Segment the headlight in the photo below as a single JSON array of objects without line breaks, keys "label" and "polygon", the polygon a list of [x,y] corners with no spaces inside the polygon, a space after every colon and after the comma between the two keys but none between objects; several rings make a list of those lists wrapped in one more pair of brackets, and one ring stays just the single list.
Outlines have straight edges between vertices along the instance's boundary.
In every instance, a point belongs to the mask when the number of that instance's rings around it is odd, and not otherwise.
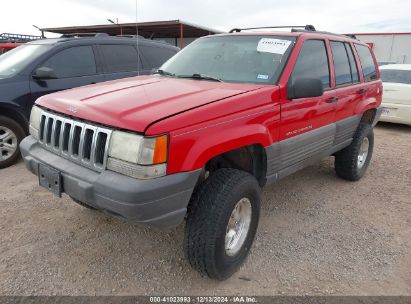
[{"label": "headlight", "polygon": [[164,135],[157,137],[145,137],[130,133],[119,131],[114,131],[111,136],[108,154],[109,158],[107,164],[107,169],[126,175],[141,179],[145,179],[163,176],[166,174],[166,165],[168,150],[168,137]]},{"label": "headlight", "polygon": [[38,139],[38,134],[40,127],[40,123],[42,110],[38,107],[37,106],[33,106],[31,112],[30,118],[30,122],[29,131],[31,135],[37,139]]},{"label": "headlight", "polygon": [[113,131],[110,142],[108,155],[112,157],[132,163],[138,164],[138,162],[140,147],[143,140],[143,136],[136,135],[129,133],[117,131]]}]

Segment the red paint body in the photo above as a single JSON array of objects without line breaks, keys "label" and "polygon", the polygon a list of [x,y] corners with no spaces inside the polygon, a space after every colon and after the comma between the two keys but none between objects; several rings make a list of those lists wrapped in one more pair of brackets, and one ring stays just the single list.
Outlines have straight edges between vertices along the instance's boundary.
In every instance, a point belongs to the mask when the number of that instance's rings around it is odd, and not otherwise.
[{"label": "red paint body", "polygon": [[0,54],[4,53],[21,45],[20,43],[0,43]]},{"label": "red paint body", "polygon": [[[169,149],[168,174],[201,168],[212,158],[224,152],[248,145],[257,144],[266,147],[276,142],[296,136],[291,131],[311,126],[307,132],[377,107],[381,104],[382,92],[382,85],[380,80],[364,83],[359,58],[354,48],[355,57],[360,75],[360,83],[344,87],[335,87],[334,70],[329,40],[365,44],[345,37],[316,33],[281,33],[281,35],[297,36],[296,43],[280,79],[278,85],[239,84],[170,78],[161,76],[144,76],[97,84],[44,96],[37,101],[38,105],[69,115],[117,128],[135,131],[149,136],[169,133]],[[326,41],[331,75],[331,88],[320,97],[291,100],[286,100],[287,83],[303,43],[307,39],[322,39]],[[338,103],[326,103],[330,96],[339,96]],[[239,33],[238,35],[270,35],[266,33]],[[365,87],[369,90],[365,94],[357,94],[358,90]],[[77,108],[77,112],[73,113],[69,111],[69,105]]]}]

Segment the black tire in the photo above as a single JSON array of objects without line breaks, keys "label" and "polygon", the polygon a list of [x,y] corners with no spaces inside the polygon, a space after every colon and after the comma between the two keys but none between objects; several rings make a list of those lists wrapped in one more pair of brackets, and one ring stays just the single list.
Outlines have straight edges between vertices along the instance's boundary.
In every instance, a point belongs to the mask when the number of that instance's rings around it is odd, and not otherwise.
[{"label": "black tire", "polygon": [[[15,163],[20,156],[19,144],[26,135],[23,127],[11,118],[4,116],[0,115],[0,154],[1,152],[0,159],[0,169],[8,167]],[[2,135],[6,134],[3,128],[6,128],[13,133],[13,138],[17,138],[17,143],[14,143],[15,139],[9,139],[5,141],[1,140]],[[17,147],[12,154],[8,151],[2,149],[6,144],[8,145],[13,144],[11,145],[17,144]]]},{"label": "black tire", "polygon": [[[217,280],[223,280],[231,276],[234,272],[238,270],[246,258],[253,242],[259,221],[260,207],[260,188],[256,179],[251,175],[243,171],[232,169],[220,169],[211,174],[208,178],[197,190],[190,202],[186,224],[184,243],[184,250],[187,258],[192,267],[204,275]],[[225,242],[226,231],[229,220],[234,208],[242,198],[248,199],[248,205],[251,205],[251,219],[248,231],[241,246],[236,254],[228,255],[226,251]]]},{"label": "black tire", "polygon": [[78,200],[72,197],[70,197],[73,201],[81,206],[91,210],[97,210],[97,209]]},{"label": "black tire", "polygon": [[[366,171],[371,160],[373,152],[374,142],[374,138],[373,129],[371,125],[361,122],[355,134],[352,142],[349,146],[335,154],[335,167],[336,173],[340,178],[345,179],[351,181],[357,181],[362,178]],[[368,153],[362,166],[358,165],[358,160],[360,152],[361,146],[365,138],[367,138],[369,144]]]}]

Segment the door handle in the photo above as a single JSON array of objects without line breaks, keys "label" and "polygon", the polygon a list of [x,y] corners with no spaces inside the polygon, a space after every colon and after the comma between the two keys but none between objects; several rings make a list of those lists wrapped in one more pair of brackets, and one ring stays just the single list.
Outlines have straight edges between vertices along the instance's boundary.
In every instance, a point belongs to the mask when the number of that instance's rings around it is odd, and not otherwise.
[{"label": "door handle", "polygon": [[355,93],[360,94],[364,94],[369,90],[367,89],[363,88],[359,90]]},{"label": "door handle", "polygon": [[340,99],[337,97],[332,97],[328,98],[326,102],[329,103],[333,103],[338,101]]}]

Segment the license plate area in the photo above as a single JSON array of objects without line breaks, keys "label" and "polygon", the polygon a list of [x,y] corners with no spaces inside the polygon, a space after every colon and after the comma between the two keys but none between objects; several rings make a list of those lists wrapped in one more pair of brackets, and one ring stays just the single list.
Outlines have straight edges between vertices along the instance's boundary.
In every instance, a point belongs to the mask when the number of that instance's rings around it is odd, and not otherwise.
[{"label": "license plate area", "polygon": [[39,163],[38,174],[39,181],[39,185],[45,188],[56,196],[61,197],[62,191],[62,181],[61,174],[59,171],[45,165]]},{"label": "license plate area", "polygon": [[388,107],[384,108],[382,112],[382,116],[395,116],[397,109],[395,108],[386,108]]}]

